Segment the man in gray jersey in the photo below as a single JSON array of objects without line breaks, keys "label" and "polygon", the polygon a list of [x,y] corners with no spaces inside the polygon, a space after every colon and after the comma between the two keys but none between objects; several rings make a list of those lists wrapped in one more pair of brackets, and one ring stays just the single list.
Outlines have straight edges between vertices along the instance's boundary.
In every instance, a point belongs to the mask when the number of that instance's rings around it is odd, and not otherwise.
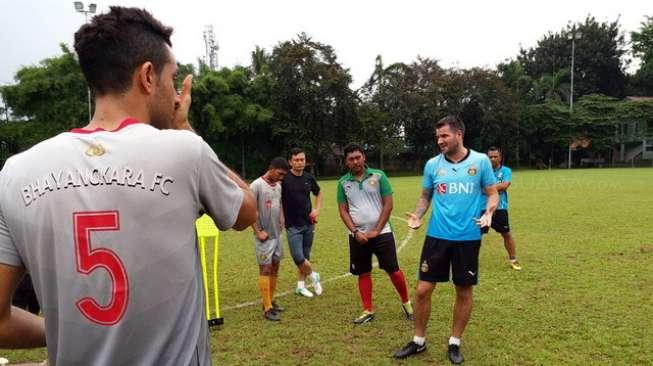
[{"label": "man in gray jersey", "polygon": [[[209,146],[191,130],[187,117],[190,100],[191,77],[185,78],[181,95],[176,94],[174,82],[177,66],[170,47],[172,29],[163,25],[145,10],[112,6],[109,13],[96,16],[75,34],[75,45],[82,71],[95,96],[95,115],[86,127],[61,134],[9,159],[0,173],[0,348],[25,348],[47,346],[49,365],[210,365],[207,323],[204,317],[204,299],[194,223],[200,212],[207,212],[221,229],[246,229],[256,218],[255,201],[248,186],[221,162]],[[10,306],[11,296],[26,269],[30,272],[44,319]]]},{"label": "man in gray jersey", "polygon": [[280,321],[279,312],[283,310],[272,301],[277,284],[280,261],[283,255],[280,237],[284,226],[283,213],[281,205],[281,196],[282,192],[281,183],[289,169],[287,161],[280,156],[271,160],[269,167],[265,174],[252,182],[250,186],[257,203],[258,219],[253,225],[256,258],[259,265],[259,286],[262,297],[264,316],[268,321]]}]

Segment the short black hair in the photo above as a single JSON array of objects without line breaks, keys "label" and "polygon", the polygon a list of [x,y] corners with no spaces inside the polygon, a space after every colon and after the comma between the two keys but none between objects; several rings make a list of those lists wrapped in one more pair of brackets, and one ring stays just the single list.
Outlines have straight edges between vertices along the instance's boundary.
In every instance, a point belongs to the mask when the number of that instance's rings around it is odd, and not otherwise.
[{"label": "short black hair", "polygon": [[302,148],[296,147],[294,147],[290,149],[288,155],[288,160],[291,160],[293,156],[297,155],[301,153],[305,153],[305,152]]},{"label": "short black hair", "polygon": [[132,86],[132,76],[137,67],[148,61],[152,62],[156,73],[160,74],[165,64],[171,61],[171,56],[167,46],[172,46],[170,39],[173,29],[164,25],[147,11],[143,9],[115,6],[111,6],[109,12],[95,16],[89,23],[83,25],[74,35],[75,42],[74,47],[77,53],[81,69],[91,90],[98,95],[105,95],[111,93],[123,93]]},{"label": "short black hair", "polygon": [[269,165],[269,169],[280,169],[288,171],[289,170],[289,166],[287,160],[281,157],[276,157],[271,160]]},{"label": "short black hair", "polygon": [[359,144],[355,143],[348,143],[343,150],[344,156],[346,158],[348,154],[358,151],[365,155],[365,153],[361,146]]},{"label": "short black hair", "polygon": [[488,148],[488,152],[492,151],[496,151],[500,153],[502,156],[502,150],[499,148],[495,146],[491,146]]},{"label": "short black hair", "polygon": [[465,132],[465,126],[463,122],[459,117],[452,115],[448,115],[438,121],[435,125],[435,129],[438,129],[448,125],[452,131],[460,131],[464,136]]}]

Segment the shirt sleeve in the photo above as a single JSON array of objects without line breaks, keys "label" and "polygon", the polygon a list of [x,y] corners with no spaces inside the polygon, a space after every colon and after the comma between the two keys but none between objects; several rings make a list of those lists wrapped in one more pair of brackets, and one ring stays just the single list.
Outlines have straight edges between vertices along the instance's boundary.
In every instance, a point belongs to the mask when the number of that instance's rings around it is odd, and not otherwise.
[{"label": "shirt sleeve", "polygon": [[434,185],[431,172],[433,170],[432,165],[433,167],[433,160],[429,160],[425,165],[423,172],[422,188],[425,189],[433,189]]},{"label": "shirt sleeve", "polygon": [[347,200],[342,183],[342,181],[338,181],[337,186],[337,200],[338,204],[345,203],[347,202]]},{"label": "shirt sleeve", "polygon": [[312,193],[316,196],[318,195],[320,191],[320,187],[317,181],[313,175],[310,176],[311,180],[311,184],[312,188],[311,189]]},{"label": "shirt sleeve", "polygon": [[481,172],[481,187],[484,189],[488,187],[497,183],[489,158],[487,156],[483,156],[480,164]]},{"label": "shirt sleeve", "polygon": [[231,228],[236,221],[244,198],[244,193],[229,176],[229,169],[224,165],[206,142],[202,141],[201,154],[199,169],[199,192],[200,202],[209,215],[211,216],[220,230],[225,230]]},{"label": "shirt sleeve", "polygon": [[[23,263],[10,233],[7,222],[6,223],[4,208],[2,203],[0,200],[0,263],[18,267],[23,266]],[[2,177],[3,173],[4,172],[0,171],[0,186],[3,192],[6,191]],[[0,199],[2,199],[1,194]]]},{"label": "shirt sleeve", "polygon": [[385,173],[381,173],[380,178],[380,193],[382,197],[384,197],[392,194],[393,193],[391,185]]},{"label": "shirt sleeve", "polygon": [[506,182],[511,182],[512,180],[512,171],[510,168],[504,167],[503,181]]}]

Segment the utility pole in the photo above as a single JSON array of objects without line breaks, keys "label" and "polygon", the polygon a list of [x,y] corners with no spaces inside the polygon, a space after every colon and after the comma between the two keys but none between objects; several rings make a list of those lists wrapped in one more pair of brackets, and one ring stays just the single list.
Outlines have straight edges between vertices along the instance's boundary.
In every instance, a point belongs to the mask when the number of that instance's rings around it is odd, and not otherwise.
[{"label": "utility pole", "polygon": [[212,25],[207,25],[204,30],[203,34],[205,45],[205,61],[208,66],[211,70],[216,70],[218,67],[218,54],[219,46],[215,39],[215,37]]}]

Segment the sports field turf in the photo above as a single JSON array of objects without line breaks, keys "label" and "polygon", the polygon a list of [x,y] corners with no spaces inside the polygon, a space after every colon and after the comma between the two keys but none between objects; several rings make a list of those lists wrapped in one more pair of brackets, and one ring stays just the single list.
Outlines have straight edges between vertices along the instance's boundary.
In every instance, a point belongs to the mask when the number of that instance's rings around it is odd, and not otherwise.
[{"label": "sports field turf", "polygon": [[[515,171],[510,191],[510,219],[523,272],[515,272],[508,267],[501,237],[494,232],[484,238],[480,262],[481,281],[475,292],[475,306],[471,320],[464,334],[462,349],[468,365],[490,365],[625,364],[653,364],[653,168],[638,169],[616,169],[529,171]],[[399,300],[385,273],[376,269],[373,276],[376,320],[361,326],[353,326],[350,321],[361,311],[355,277],[348,276],[348,249],[344,228],[339,219],[335,199],[335,181],[321,181],[325,203],[317,227],[313,255],[315,268],[321,273],[325,294],[310,300],[289,293],[295,286],[295,267],[288,254],[282,263],[278,293],[288,293],[276,300],[286,308],[280,324],[263,320],[260,304],[246,305],[258,301],[257,268],[254,256],[251,231],[223,233],[220,242],[220,297],[225,325],[211,333],[214,363],[222,365],[271,364],[295,365],[300,364],[335,365],[448,364],[445,352],[450,329],[453,292],[451,284],[439,285],[433,296],[432,313],[427,336],[428,351],[406,361],[394,361],[390,355],[412,337],[412,325],[404,320]],[[412,295],[424,231],[409,232],[402,220],[404,211],[412,210],[420,191],[420,177],[390,177],[394,190],[395,207],[392,222],[400,251],[399,260],[408,280]],[[14,361],[43,360],[44,351],[2,351],[0,355]]]}]

